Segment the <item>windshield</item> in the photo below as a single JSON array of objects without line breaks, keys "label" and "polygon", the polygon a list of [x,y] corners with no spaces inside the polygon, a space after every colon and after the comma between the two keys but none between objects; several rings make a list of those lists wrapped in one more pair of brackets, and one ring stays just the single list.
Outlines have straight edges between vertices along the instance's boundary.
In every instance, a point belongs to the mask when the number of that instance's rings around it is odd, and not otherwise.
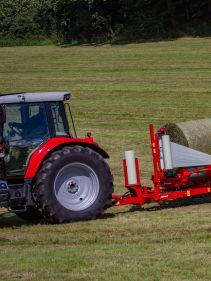
[{"label": "windshield", "polygon": [[52,116],[52,124],[54,127],[54,135],[57,136],[70,136],[70,130],[69,126],[64,109],[64,107],[63,103],[55,102],[54,103],[50,103],[50,107]]},{"label": "windshield", "polygon": [[76,131],[75,127],[72,114],[71,112],[70,105],[69,103],[65,103],[64,106],[64,114],[66,117],[66,121],[68,124],[70,135],[72,137],[78,138],[77,137]]},{"label": "windshield", "polygon": [[33,103],[31,104],[8,104],[6,107],[6,121],[4,127],[4,135],[5,139],[9,144],[9,152],[5,158],[6,169],[8,174],[12,174],[17,173],[19,174],[24,173],[24,166],[26,163],[27,159],[30,155],[34,151],[45,141],[50,138],[50,134],[48,129],[46,113],[45,112],[45,104]]}]

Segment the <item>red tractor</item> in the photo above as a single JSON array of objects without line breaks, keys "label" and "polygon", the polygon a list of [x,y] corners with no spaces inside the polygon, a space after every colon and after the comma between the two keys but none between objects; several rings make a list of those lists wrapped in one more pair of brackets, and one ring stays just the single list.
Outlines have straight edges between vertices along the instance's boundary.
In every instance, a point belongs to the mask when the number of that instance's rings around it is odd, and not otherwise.
[{"label": "red tractor", "polygon": [[0,95],[0,207],[5,207],[13,212],[22,218],[31,220],[37,218],[42,217],[51,223],[60,223],[81,220],[93,219],[102,214],[107,207],[111,206],[113,187],[113,178],[105,159],[110,157],[93,139],[89,133],[84,139],[77,138],[69,103],[70,93],[66,92],[49,92],[47,93],[19,93],[4,95]]}]

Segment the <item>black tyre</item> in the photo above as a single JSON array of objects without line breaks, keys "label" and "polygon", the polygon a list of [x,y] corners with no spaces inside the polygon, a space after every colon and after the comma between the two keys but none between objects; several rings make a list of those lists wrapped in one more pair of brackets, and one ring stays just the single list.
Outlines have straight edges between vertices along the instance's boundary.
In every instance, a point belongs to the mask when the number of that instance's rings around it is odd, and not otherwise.
[{"label": "black tyre", "polygon": [[42,220],[43,218],[43,216],[42,216],[40,211],[34,206],[28,206],[25,212],[15,212],[16,215],[22,219],[27,221]]},{"label": "black tyre", "polygon": [[42,167],[37,176],[33,192],[33,197],[43,216],[48,222],[55,223],[60,223],[73,221],[94,219],[105,212],[103,211],[111,205],[112,194],[113,190],[113,177],[107,164],[101,156],[90,148],[78,146],[73,146],[71,147],[65,147],[60,150],[55,152],[44,162]]}]

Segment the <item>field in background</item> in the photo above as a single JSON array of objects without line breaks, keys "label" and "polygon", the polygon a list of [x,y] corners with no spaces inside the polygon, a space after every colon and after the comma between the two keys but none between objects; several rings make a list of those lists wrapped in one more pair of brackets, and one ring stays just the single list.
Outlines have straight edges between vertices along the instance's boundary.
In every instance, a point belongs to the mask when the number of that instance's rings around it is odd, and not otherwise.
[{"label": "field in background", "polygon": [[[186,38],[174,41],[124,45],[86,46],[63,48],[53,46],[0,48],[0,92],[71,90],[73,96],[71,104],[79,137],[91,131],[96,140],[108,151],[111,157],[109,162],[115,178],[115,187],[118,192],[124,193],[121,161],[125,149],[135,149],[140,160],[142,181],[146,184],[150,184],[149,178],[152,172],[148,127],[149,122],[160,126],[166,122],[211,117],[211,39],[195,39]],[[168,281],[211,280],[211,205],[208,201],[200,199],[197,204],[179,206],[175,205],[161,209],[155,206],[144,210],[131,211],[129,207],[109,209],[103,218],[95,221],[61,225],[27,224],[15,216],[2,211],[0,215],[0,280],[72,280],[76,281],[107,280],[164,280]]]}]

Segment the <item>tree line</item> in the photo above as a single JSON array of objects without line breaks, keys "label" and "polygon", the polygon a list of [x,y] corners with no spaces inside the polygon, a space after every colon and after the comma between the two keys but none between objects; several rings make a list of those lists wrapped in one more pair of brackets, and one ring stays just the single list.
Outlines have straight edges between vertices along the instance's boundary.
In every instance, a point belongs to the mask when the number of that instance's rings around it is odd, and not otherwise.
[{"label": "tree line", "polygon": [[200,36],[206,36],[211,34],[211,1],[207,0],[156,0],[57,0],[0,0],[0,38],[13,39],[48,38],[53,38],[64,43],[79,42],[101,42],[111,40],[127,40],[150,39],[176,37],[182,34]]}]

